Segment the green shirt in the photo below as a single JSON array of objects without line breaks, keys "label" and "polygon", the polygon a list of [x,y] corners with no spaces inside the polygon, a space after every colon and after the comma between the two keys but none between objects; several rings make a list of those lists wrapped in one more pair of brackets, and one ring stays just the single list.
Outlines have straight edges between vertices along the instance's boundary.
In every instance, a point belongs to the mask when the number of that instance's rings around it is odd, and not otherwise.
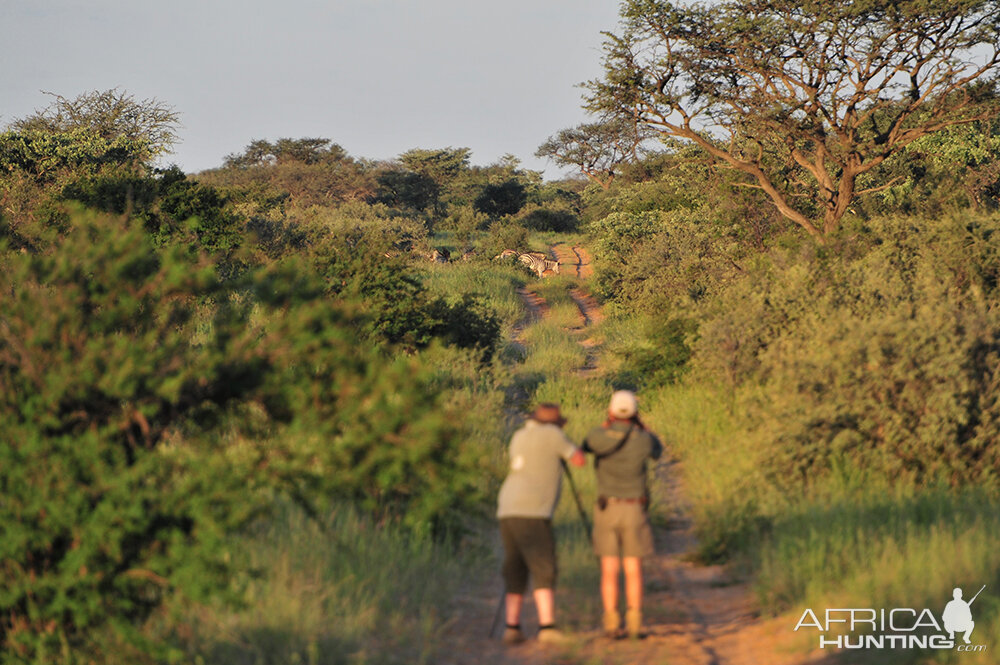
[{"label": "green shirt", "polygon": [[[655,435],[629,422],[615,421],[608,427],[596,427],[588,434],[583,443],[583,450],[598,455],[612,453],[595,461],[598,494],[601,496],[624,498],[638,498],[646,495],[646,472],[647,460],[660,458],[663,449],[662,444]],[[627,434],[628,438],[620,449],[613,452]]]},{"label": "green shirt", "polygon": [[529,421],[512,436],[509,449],[509,472],[499,492],[497,518],[514,517],[551,518],[558,501],[563,470],[561,460],[571,458],[577,449],[557,425]]}]

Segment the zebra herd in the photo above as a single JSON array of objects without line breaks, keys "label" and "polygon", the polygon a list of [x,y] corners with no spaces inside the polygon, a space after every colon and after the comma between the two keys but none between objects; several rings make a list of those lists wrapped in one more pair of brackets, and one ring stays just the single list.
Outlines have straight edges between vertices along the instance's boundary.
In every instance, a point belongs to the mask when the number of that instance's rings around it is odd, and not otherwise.
[{"label": "zebra herd", "polygon": [[[525,252],[507,249],[494,257],[494,260],[503,259],[514,256],[521,263],[541,278],[547,274],[560,273],[560,265],[558,261],[549,259],[547,255],[541,252]],[[447,263],[451,261],[451,254],[448,249],[439,247],[424,251],[417,251],[410,247],[410,251],[414,251],[427,260],[438,263]],[[384,253],[387,258],[398,256],[406,249],[397,248]],[[469,261],[475,252],[467,251],[460,256],[461,261]]]}]

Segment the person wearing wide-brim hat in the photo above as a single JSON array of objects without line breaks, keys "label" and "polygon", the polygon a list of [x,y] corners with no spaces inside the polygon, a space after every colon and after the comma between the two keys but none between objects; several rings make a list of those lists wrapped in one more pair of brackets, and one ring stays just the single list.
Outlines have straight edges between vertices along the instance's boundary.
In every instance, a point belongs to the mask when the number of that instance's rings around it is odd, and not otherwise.
[{"label": "person wearing wide-brim hat", "polygon": [[620,627],[618,603],[619,569],[624,568],[627,609],[625,616],[626,629],[629,636],[638,637],[641,630],[642,578],[641,559],[653,553],[652,531],[647,517],[648,499],[646,472],[648,460],[661,457],[663,447],[658,438],[646,429],[638,416],[638,401],[633,392],[621,390],[612,394],[605,423],[591,431],[583,441],[583,450],[594,455],[598,499],[594,514],[593,544],[601,566],[601,595],[604,608],[603,625],[606,635],[617,635]]},{"label": "person wearing wide-brim hat", "polygon": [[497,513],[504,550],[502,572],[505,584],[506,628],[503,639],[507,643],[516,643],[525,640],[520,625],[521,608],[529,577],[532,581],[539,624],[538,639],[543,642],[560,642],[564,637],[555,627],[554,591],[557,571],[552,516],[559,498],[564,460],[581,467],[584,463],[584,453],[567,438],[562,429],[566,421],[556,404],[542,403],[534,410],[524,425],[513,434],[509,447],[509,472],[499,492]]}]

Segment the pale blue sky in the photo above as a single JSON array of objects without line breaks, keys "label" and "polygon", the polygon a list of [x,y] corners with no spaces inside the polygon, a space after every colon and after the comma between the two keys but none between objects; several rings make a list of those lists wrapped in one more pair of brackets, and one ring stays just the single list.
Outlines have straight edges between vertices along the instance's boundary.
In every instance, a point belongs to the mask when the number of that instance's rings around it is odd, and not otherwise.
[{"label": "pale blue sky", "polygon": [[[220,165],[225,154],[241,151],[251,140],[324,136],[341,145],[353,156],[387,160],[411,148],[469,147],[475,164],[486,165],[511,152],[530,168],[542,170],[547,163],[532,156],[538,145],[554,132],[586,120],[577,83],[600,76],[602,30],[616,29],[618,0],[284,0],[0,0],[0,127],[50,103],[42,89],[71,98],[83,92],[118,87],[141,99],[154,97],[181,112],[180,143],[168,159],[190,173]],[[545,175],[556,178],[559,172],[549,164]]]}]

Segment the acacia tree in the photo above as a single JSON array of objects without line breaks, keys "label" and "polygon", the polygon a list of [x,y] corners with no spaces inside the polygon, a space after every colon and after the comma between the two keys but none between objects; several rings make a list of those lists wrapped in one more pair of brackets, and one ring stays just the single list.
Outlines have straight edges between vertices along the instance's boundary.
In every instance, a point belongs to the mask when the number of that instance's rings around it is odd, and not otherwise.
[{"label": "acacia tree", "polygon": [[858,179],[917,139],[952,126],[997,116],[995,88],[1000,55],[1000,2],[996,0],[859,0],[841,3],[824,0],[726,0],[720,3],[683,5],[661,0],[628,0],[622,4],[622,34],[607,34],[604,79],[588,82],[587,108],[592,112],[623,118],[636,118],[665,136],[688,140],[701,146],[719,164],[747,174],[745,185],[763,190],[781,213],[821,240],[834,231],[856,196],[892,185],[886,182],[859,187]]},{"label": "acacia tree", "polygon": [[634,119],[613,118],[605,121],[581,124],[576,127],[565,129],[550,137],[537,149],[535,156],[551,158],[557,165],[576,167],[589,179],[598,184],[605,190],[609,189],[617,174],[617,169],[623,164],[639,158],[643,141],[652,136],[648,126],[638,124]]},{"label": "acacia tree", "polygon": [[441,188],[445,188],[460,175],[469,169],[470,149],[466,148],[449,148],[440,149],[412,149],[399,155],[399,161],[412,171],[430,178]]},{"label": "acacia tree", "polygon": [[143,143],[145,147],[142,157],[147,162],[170,151],[171,146],[177,142],[176,130],[179,124],[179,114],[170,106],[156,99],[136,100],[131,94],[117,89],[87,92],[71,99],[52,93],[45,93],[54,97],[54,101],[47,107],[31,115],[13,122],[8,129],[18,132],[38,132],[48,134],[58,134],[82,130],[89,131],[106,141],[129,140]]},{"label": "acacia tree", "polygon": [[333,163],[350,159],[346,151],[339,145],[326,138],[306,138],[297,139],[280,138],[274,143],[261,139],[253,140],[242,153],[226,155],[223,165],[227,168],[248,168],[260,166],[270,166],[294,162],[312,165],[327,162]]}]

